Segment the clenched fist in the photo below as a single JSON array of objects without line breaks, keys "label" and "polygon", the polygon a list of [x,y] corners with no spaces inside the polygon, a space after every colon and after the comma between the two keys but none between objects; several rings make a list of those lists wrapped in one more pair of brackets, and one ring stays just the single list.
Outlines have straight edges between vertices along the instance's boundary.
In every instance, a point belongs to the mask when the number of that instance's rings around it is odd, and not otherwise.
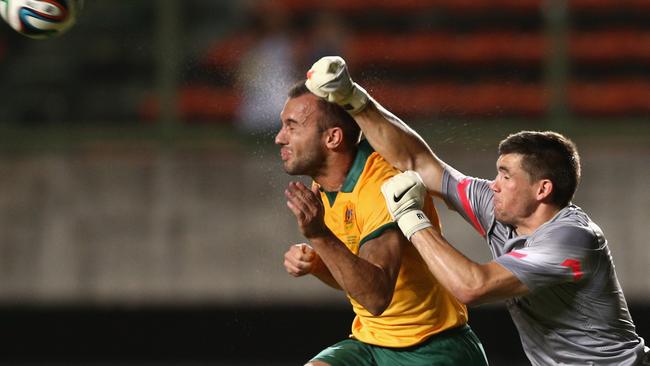
[{"label": "clenched fist", "polygon": [[369,97],[366,91],[352,80],[350,76],[344,59],[338,56],[325,56],[318,60],[307,73],[306,87],[314,94],[329,101],[340,105],[351,114],[355,114],[364,109],[368,102]]},{"label": "clenched fist", "polygon": [[292,245],[284,255],[284,264],[285,268],[290,275],[297,277],[312,273],[319,264],[320,260],[315,250],[306,243]]}]

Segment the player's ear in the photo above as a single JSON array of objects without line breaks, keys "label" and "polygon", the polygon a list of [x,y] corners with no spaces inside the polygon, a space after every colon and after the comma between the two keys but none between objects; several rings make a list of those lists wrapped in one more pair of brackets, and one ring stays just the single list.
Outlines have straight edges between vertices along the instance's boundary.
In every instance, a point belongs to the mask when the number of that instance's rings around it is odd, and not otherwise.
[{"label": "player's ear", "polygon": [[537,196],[540,201],[550,199],[554,187],[552,181],[548,179],[543,179],[539,181],[539,184],[537,192]]},{"label": "player's ear", "polygon": [[341,128],[339,127],[331,127],[333,128],[329,128],[326,132],[326,146],[330,149],[335,149],[339,147],[343,144],[343,132]]}]

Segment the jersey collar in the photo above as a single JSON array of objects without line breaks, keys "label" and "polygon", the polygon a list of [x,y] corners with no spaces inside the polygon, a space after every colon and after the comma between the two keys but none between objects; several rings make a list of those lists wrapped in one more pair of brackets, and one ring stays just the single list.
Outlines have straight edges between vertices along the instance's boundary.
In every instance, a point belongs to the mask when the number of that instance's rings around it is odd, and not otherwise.
[{"label": "jersey collar", "polygon": [[363,139],[358,145],[357,153],[355,159],[347,176],[344,182],[340,191],[348,193],[353,191],[365,167],[368,158],[374,151],[366,139]]},{"label": "jersey collar", "polygon": [[322,190],[327,197],[330,204],[330,207],[333,206],[338,192],[349,193],[353,191],[365,167],[368,157],[375,151],[365,139],[364,139],[359,142],[357,152],[353,163],[340,190],[332,192]]}]

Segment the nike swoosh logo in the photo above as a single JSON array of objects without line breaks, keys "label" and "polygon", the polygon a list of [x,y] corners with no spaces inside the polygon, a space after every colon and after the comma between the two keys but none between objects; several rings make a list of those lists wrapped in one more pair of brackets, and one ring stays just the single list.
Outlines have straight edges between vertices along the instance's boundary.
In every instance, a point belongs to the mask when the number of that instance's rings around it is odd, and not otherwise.
[{"label": "nike swoosh logo", "polygon": [[405,189],[402,193],[398,195],[394,195],[394,202],[398,202],[409,190],[415,186],[416,186],[416,183],[413,183],[412,185]]}]

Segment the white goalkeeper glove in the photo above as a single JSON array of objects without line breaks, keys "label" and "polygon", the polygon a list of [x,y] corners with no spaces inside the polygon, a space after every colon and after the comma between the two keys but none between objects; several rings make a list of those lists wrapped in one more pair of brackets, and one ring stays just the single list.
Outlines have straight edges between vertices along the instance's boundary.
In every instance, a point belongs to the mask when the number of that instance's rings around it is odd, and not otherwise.
[{"label": "white goalkeeper glove", "polygon": [[381,190],[383,194],[388,208],[392,217],[397,223],[406,238],[410,240],[411,236],[418,231],[432,226],[431,222],[423,212],[424,200],[426,196],[426,188],[419,175],[414,171],[409,170],[394,176],[385,182],[382,186]]},{"label": "white goalkeeper glove", "polygon": [[350,76],[344,59],[338,56],[326,56],[316,61],[307,73],[306,87],[314,94],[330,102],[335,103],[341,106],[349,113],[353,115],[364,109],[368,102],[369,97],[366,91],[352,80]]}]

